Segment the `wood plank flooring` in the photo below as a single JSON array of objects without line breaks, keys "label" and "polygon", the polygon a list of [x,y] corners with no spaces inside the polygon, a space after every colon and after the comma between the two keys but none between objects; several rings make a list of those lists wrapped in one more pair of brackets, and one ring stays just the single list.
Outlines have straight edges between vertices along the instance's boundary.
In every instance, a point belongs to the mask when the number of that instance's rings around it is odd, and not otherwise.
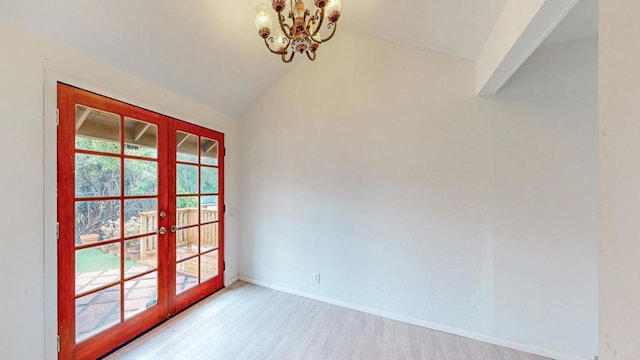
[{"label": "wood plank flooring", "polygon": [[297,360],[398,359],[460,360],[464,359],[509,360],[539,360],[545,358],[411,325],[300,297],[241,282],[237,283],[209,298],[107,357],[108,360],[122,359],[151,360],[208,359],[232,360],[259,359]]}]

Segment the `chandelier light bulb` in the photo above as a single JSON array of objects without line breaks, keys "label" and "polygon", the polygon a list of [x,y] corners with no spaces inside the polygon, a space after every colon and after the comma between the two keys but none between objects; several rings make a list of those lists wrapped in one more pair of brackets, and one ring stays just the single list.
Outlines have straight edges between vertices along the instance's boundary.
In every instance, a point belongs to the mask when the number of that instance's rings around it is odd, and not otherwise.
[{"label": "chandelier light bulb", "polygon": [[257,15],[256,13],[255,23],[256,29],[260,31],[261,30],[266,28],[270,29],[273,23],[271,18],[268,12],[266,5],[260,5],[257,9]]},{"label": "chandelier light bulb", "polygon": [[341,13],[341,7],[342,5],[340,0],[330,0],[330,2],[326,5],[325,12],[326,16],[329,21],[333,23],[337,22],[340,17]]},{"label": "chandelier light bulb", "polygon": [[330,0],[328,4],[325,9],[325,11],[328,15],[335,11],[340,11],[342,5],[340,0]]},{"label": "chandelier light bulb", "polygon": [[286,48],[288,42],[286,36],[280,31],[279,31],[276,37],[275,44],[276,42],[276,49],[279,51],[285,48]]}]

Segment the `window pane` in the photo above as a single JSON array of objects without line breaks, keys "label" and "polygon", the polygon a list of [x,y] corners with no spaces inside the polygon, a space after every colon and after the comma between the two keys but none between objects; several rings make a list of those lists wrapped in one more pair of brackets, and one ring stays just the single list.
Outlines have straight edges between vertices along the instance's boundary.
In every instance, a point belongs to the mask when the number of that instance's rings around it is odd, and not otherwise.
[{"label": "window pane", "polygon": [[120,281],[120,259],[119,255],[114,255],[103,252],[99,246],[75,251],[75,270],[76,294],[81,294],[106,285]]},{"label": "window pane", "polygon": [[80,149],[87,150],[120,154],[120,116],[103,111],[94,109],[81,105],[76,105],[75,120],[76,135],[75,142],[76,149]]},{"label": "window pane", "polygon": [[176,144],[177,146],[177,160],[183,162],[198,163],[198,137],[195,135],[181,132],[177,132]]},{"label": "window pane", "polygon": [[158,164],[154,161],[146,161],[130,159],[125,159],[125,196],[134,196],[157,195],[158,191]]},{"label": "window pane", "polygon": [[158,219],[157,212],[157,199],[154,198],[150,199],[145,199],[125,200],[125,237],[142,234],[155,233],[157,230]]},{"label": "window pane", "polygon": [[76,341],[80,342],[114,325],[120,323],[120,309],[121,305],[120,298],[120,284],[95,293],[76,299]]},{"label": "window pane", "polygon": [[201,226],[201,239],[200,237],[201,245],[201,252],[203,252],[218,248],[218,223],[209,224]]},{"label": "window pane", "polygon": [[198,194],[198,166],[178,164],[177,167],[177,194]]},{"label": "window pane", "polygon": [[156,125],[129,118],[125,118],[125,149],[124,153],[128,155],[153,158],[157,158],[157,127]]},{"label": "window pane", "polygon": [[214,277],[218,275],[218,250],[214,251],[201,256],[201,282],[203,282]]},{"label": "window pane", "polygon": [[191,259],[177,264],[176,269],[176,293],[179,294],[197,285],[198,283],[198,274],[199,270],[198,265],[198,257]]},{"label": "window pane", "polygon": [[218,196],[202,196],[201,199],[201,223],[207,223],[218,220]]},{"label": "window pane", "polygon": [[120,158],[116,157],[81,154],[75,154],[75,191],[77,197],[97,197],[120,196],[121,164]]},{"label": "window pane", "polygon": [[100,240],[101,241],[120,238],[120,200],[107,200],[105,201],[80,201],[75,203],[75,243],[78,245],[86,245]]},{"label": "window pane", "polygon": [[124,286],[125,290],[125,304],[124,308],[125,312],[125,319],[130,318],[156,305],[158,301],[157,296],[158,287],[157,272],[153,272],[144,276],[125,282]]},{"label": "window pane", "polygon": [[125,276],[128,278],[157,268],[157,258],[158,252],[157,236],[155,235],[146,237],[125,241],[125,257],[127,260],[125,263]]},{"label": "window pane", "polygon": [[219,151],[218,142],[215,140],[204,138],[202,138],[201,160],[201,164],[217,166],[218,164],[218,157]]},{"label": "window pane", "polygon": [[216,168],[205,167],[201,167],[201,193],[208,194],[218,193],[218,169]]},{"label": "window pane", "polygon": [[187,197],[181,196],[176,198],[177,204],[177,219],[176,223],[179,228],[187,226],[194,225],[198,223],[198,196],[189,196]]},{"label": "window pane", "polygon": [[197,251],[198,243],[198,231],[200,227],[196,226],[191,228],[178,230],[176,233],[176,259],[179,260],[192,256],[198,253]]}]

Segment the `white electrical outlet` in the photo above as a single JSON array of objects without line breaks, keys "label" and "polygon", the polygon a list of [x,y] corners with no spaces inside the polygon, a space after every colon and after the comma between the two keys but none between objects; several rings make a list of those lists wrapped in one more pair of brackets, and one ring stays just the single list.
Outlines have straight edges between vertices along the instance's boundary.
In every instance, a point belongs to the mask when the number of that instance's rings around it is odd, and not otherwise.
[{"label": "white electrical outlet", "polygon": [[315,273],[314,276],[314,281],[316,284],[320,284],[320,273]]}]

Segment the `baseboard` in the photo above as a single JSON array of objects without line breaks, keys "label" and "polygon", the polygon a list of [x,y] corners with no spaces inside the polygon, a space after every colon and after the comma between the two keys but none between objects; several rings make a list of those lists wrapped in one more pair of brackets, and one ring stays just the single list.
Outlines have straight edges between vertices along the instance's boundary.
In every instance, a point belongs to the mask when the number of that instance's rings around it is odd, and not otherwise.
[{"label": "baseboard", "polygon": [[239,275],[237,275],[233,277],[227,280],[226,279],[225,286],[226,287],[230,286],[239,280]]},{"label": "baseboard", "polygon": [[590,360],[579,356],[560,353],[556,351],[532,345],[466,330],[427,321],[359,305],[326,297],[289,288],[240,275],[239,280],[256,285],[291,294],[358,311],[365,313],[422,327],[487,343],[520,351],[558,360]]}]

